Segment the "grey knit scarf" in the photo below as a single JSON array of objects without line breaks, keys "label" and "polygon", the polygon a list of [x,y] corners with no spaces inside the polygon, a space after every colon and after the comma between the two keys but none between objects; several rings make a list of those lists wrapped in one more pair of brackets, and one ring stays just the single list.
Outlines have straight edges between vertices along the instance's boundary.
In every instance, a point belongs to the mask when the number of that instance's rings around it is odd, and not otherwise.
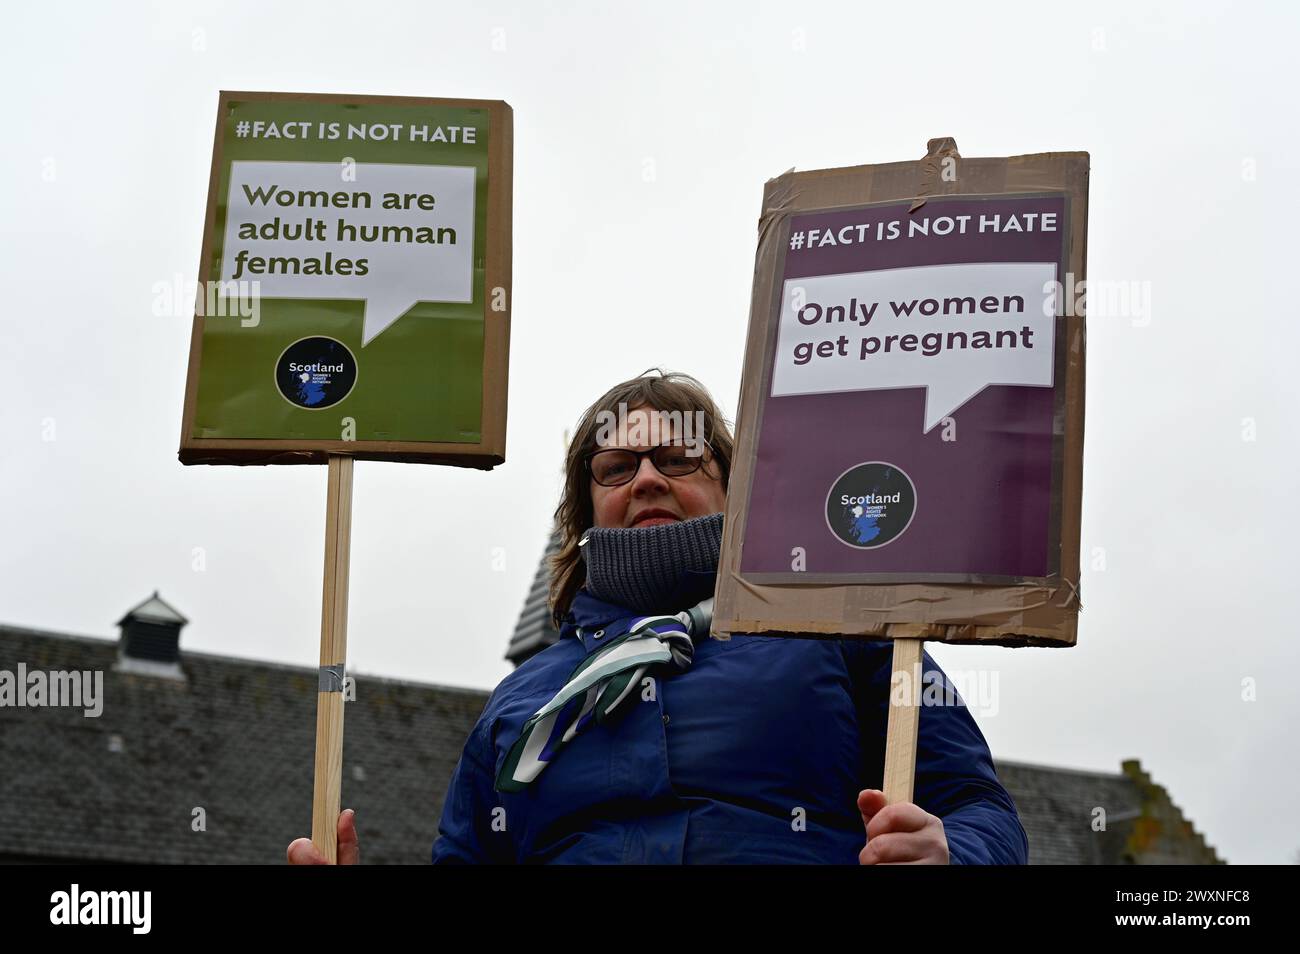
[{"label": "grey knit scarf", "polygon": [[633,621],[631,629],[588,654],[557,693],[526,722],[496,776],[495,790],[505,792],[525,791],[572,740],[594,726],[621,718],[633,704],[645,674],[653,667],[657,674],[669,676],[687,671],[692,664],[695,641],[709,634],[713,593],[720,549],[723,513],[647,528],[591,528],[581,542],[588,571],[586,588],[597,598],[644,615]]},{"label": "grey knit scarf", "polygon": [[678,612],[712,596],[715,584],[722,536],[723,514],[718,513],[669,524],[640,528],[593,528],[588,531],[582,548],[587,569],[586,588],[598,598],[643,614]]}]

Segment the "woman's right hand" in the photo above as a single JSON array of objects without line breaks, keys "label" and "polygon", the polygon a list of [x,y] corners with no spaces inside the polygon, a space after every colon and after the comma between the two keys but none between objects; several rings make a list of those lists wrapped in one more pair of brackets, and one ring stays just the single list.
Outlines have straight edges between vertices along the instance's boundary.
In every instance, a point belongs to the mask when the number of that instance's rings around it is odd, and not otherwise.
[{"label": "woman's right hand", "polygon": [[[351,865],[359,863],[359,843],[355,823],[355,812],[351,809],[347,809],[340,813],[337,826],[337,850],[338,864]],[[287,860],[289,864],[302,865],[323,865],[327,863],[310,838],[295,839],[287,848]]]}]

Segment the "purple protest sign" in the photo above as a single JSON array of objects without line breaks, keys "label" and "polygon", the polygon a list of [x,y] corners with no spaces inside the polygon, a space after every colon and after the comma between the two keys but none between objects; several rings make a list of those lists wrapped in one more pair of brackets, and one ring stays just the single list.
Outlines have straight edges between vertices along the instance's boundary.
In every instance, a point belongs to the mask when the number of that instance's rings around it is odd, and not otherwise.
[{"label": "purple protest sign", "polygon": [[789,215],[784,224],[758,410],[759,417],[740,572],[756,583],[1016,582],[1049,578],[1060,573],[1060,518],[1065,396],[1065,337],[1057,306],[1066,270],[1069,203],[1064,193],[936,197],[909,215],[910,202],[890,202]]}]

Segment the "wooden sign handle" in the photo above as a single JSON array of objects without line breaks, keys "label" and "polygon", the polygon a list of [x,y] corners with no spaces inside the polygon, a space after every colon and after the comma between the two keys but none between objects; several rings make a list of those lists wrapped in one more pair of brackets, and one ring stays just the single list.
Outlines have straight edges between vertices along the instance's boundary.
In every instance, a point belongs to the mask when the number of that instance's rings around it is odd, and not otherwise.
[{"label": "wooden sign handle", "polygon": [[[918,638],[894,638],[893,643],[893,659],[887,727],[883,789],[888,804],[913,801],[913,792],[920,710],[923,640]],[[899,688],[906,688],[906,693],[900,693]]]},{"label": "wooden sign handle", "polygon": [[346,648],[353,467],[352,457],[330,455],[328,459],[328,477],[318,703],[316,737],[312,840],[316,848],[329,863],[337,864],[337,823],[340,811],[344,702],[343,682]]}]

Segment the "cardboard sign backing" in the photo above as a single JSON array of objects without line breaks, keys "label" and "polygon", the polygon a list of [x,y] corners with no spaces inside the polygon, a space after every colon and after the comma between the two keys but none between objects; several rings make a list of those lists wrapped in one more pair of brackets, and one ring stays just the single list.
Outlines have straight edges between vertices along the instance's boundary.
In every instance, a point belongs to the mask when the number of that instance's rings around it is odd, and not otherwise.
[{"label": "cardboard sign backing", "polygon": [[1086,152],[962,159],[951,139],[938,139],[923,160],[783,174],[765,187],[713,632],[911,638],[1013,645],[1074,645],[1077,631],[1085,357],[1082,294],[1086,265],[1088,158]]}]

